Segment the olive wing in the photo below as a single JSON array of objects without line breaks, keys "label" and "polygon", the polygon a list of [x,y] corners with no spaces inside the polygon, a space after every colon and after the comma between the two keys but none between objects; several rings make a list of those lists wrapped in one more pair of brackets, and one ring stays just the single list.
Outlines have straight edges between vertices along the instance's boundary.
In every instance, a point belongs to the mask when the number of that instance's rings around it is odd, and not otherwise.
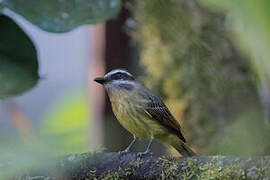
[{"label": "olive wing", "polygon": [[145,107],[144,105],[146,113],[150,116],[155,120],[159,122],[159,123],[167,128],[172,132],[176,134],[183,142],[187,142],[181,132],[181,128],[180,125],[170,112],[169,110],[160,98],[152,93],[151,91],[146,88],[142,88],[144,89],[141,94],[140,94],[144,101]]}]

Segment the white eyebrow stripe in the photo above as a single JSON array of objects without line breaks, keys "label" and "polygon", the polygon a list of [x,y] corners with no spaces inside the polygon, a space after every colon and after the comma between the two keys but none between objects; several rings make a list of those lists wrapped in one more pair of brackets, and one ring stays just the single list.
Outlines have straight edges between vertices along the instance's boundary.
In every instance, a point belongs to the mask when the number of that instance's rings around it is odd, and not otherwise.
[{"label": "white eyebrow stripe", "polygon": [[120,72],[121,73],[127,74],[129,76],[133,77],[132,74],[131,74],[128,72],[124,70],[118,69],[114,70],[113,70],[107,73],[104,77],[108,77],[112,75]]}]

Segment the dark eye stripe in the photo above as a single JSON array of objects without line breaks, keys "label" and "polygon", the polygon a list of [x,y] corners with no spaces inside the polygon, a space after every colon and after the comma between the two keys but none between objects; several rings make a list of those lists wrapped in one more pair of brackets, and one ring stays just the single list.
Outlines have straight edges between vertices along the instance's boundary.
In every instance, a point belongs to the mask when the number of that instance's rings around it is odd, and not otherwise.
[{"label": "dark eye stripe", "polygon": [[112,79],[120,79],[124,77],[123,73],[118,72],[118,73],[112,75]]}]

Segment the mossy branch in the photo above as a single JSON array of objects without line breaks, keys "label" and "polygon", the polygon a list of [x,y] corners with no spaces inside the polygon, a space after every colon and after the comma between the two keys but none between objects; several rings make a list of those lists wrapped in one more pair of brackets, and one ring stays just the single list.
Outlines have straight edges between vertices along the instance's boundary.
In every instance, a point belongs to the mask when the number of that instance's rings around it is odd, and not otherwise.
[{"label": "mossy branch", "polygon": [[26,176],[22,179],[31,179],[35,178],[42,179],[223,179],[262,179],[270,176],[269,161],[270,163],[270,156],[260,157],[245,158],[221,156],[201,156],[189,158],[181,157],[177,158],[167,157],[160,157],[153,155],[148,155],[141,157],[136,156],[134,153],[124,155],[120,155],[116,153],[85,153],[83,154],[76,154],[65,157],[57,161],[57,163],[49,167],[38,168],[38,170],[33,170]]}]

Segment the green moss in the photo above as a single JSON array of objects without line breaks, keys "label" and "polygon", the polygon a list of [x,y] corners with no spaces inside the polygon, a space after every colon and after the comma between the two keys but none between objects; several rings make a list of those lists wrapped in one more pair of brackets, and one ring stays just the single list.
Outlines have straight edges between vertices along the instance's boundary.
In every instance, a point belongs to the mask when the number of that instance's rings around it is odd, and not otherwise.
[{"label": "green moss", "polygon": [[160,178],[163,179],[172,179],[179,178],[177,171],[178,173],[178,167],[179,167],[178,163],[179,162],[174,159],[170,160],[166,158],[160,157],[157,163],[157,167],[159,167],[163,170],[161,170]]},{"label": "green moss", "polygon": [[200,168],[200,173],[197,175],[198,179],[213,179],[222,180],[241,179],[246,179],[246,178],[244,170],[236,166],[223,167],[217,166],[215,166],[217,165],[212,163],[208,163],[201,167]]},{"label": "green moss", "polygon": [[[262,179],[269,176],[269,158],[251,158],[247,159],[234,157],[221,156],[203,157],[174,158],[172,157],[158,157],[151,156],[143,158],[138,158],[131,155],[128,157],[120,157],[116,154],[112,153],[87,153],[79,155],[72,155],[67,158],[68,162],[76,165],[78,162],[80,169],[80,173],[75,176],[85,179],[119,179],[142,178],[147,178],[151,177],[155,179],[166,179],[201,180],[223,180]],[[104,161],[108,161],[104,166],[95,168],[98,163],[96,162]],[[116,164],[110,163],[119,160],[120,164],[118,168]],[[103,167],[109,168],[109,171],[104,171]],[[85,169],[88,172],[85,174]],[[72,168],[77,167],[73,165]],[[90,166],[92,169],[88,169]],[[70,167],[66,164],[65,166]],[[110,158],[114,161],[108,159]]]},{"label": "green moss", "polygon": [[114,180],[127,178],[132,173],[130,168],[124,169],[123,170],[120,166],[117,171],[107,173],[107,174],[102,177],[102,179],[107,180],[109,180],[114,179]]},{"label": "green moss", "polygon": [[190,179],[209,180],[213,179],[214,180],[227,180],[236,179],[234,180],[242,179],[246,179],[245,173],[243,169],[236,165],[223,166],[219,165],[219,162],[216,156],[211,161],[204,164],[198,164],[197,160],[195,159],[189,159],[188,162],[188,166],[190,169],[189,175],[183,178],[186,179]]},{"label": "green moss", "polygon": [[[60,162],[60,167],[58,170],[65,173],[67,179],[77,178],[78,179],[126,179],[171,179],[194,180],[224,180],[261,179],[269,177],[270,169],[269,163],[270,157],[242,158],[223,156],[208,157],[204,156],[198,157],[180,158],[164,157],[148,156],[140,158],[132,155],[120,156],[115,153],[100,153],[98,154],[87,153],[68,156]],[[46,177],[47,167],[46,167],[45,171],[37,171],[44,174],[28,173],[22,176],[27,178],[36,177]],[[47,172],[55,172],[55,167]]]},{"label": "green moss", "polygon": [[[194,179],[203,180],[208,180],[212,179],[217,180],[229,180],[233,179],[238,180],[243,179],[247,179],[247,174],[246,176],[245,172],[238,164],[234,165],[222,166],[220,165],[217,157],[213,157],[211,161],[204,164],[198,162],[197,159],[189,158],[185,162],[184,160],[184,164],[179,164],[179,162],[174,160],[174,161],[169,160],[165,158],[159,158],[159,162],[158,165],[162,166],[162,171],[160,175],[160,179],[173,179],[178,178],[186,180]],[[262,174],[264,173],[259,173]],[[259,176],[262,177],[264,176]]]},{"label": "green moss", "polygon": [[[132,161],[124,168],[120,167],[115,171],[108,171],[99,176],[99,179],[109,180],[112,179],[116,180],[119,179],[124,179],[128,178],[133,175],[143,162],[142,160],[138,159],[134,160],[136,161]],[[91,178],[96,177],[95,173],[90,176]]]}]

